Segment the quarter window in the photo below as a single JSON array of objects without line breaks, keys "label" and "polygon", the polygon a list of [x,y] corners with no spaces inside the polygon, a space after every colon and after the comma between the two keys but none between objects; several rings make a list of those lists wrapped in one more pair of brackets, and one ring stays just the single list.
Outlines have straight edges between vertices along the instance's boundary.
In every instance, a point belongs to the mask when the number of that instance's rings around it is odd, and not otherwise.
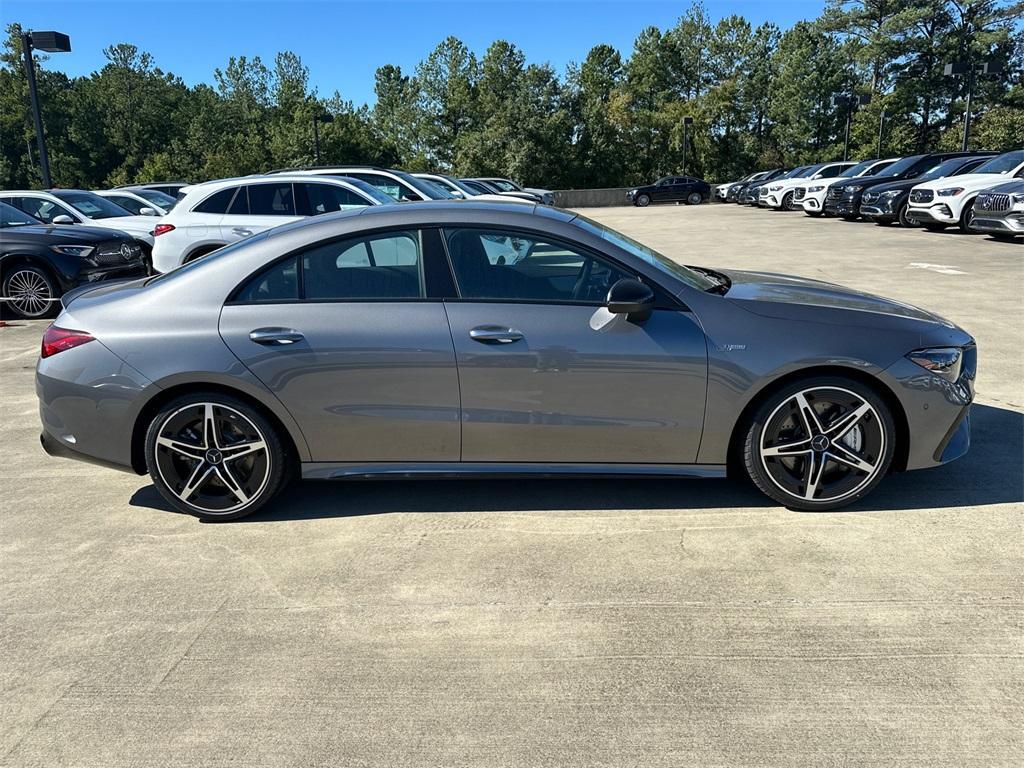
[{"label": "quarter window", "polygon": [[206,198],[194,207],[193,212],[215,214],[224,214],[237,188],[232,187],[221,190]]},{"label": "quarter window", "polygon": [[600,259],[571,247],[531,235],[505,231],[474,229],[445,230],[445,237],[461,298],[468,299],[579,303],[600,303],[604,301],[611,286],[620,279],[635,276]]},{"label": "quarter window", "polygon": [[235,301],[242,302],[266,302],[297,301],[299,297],[298,262],[298,257],[291,257],[268,268],[247,283],[235,296]]}]

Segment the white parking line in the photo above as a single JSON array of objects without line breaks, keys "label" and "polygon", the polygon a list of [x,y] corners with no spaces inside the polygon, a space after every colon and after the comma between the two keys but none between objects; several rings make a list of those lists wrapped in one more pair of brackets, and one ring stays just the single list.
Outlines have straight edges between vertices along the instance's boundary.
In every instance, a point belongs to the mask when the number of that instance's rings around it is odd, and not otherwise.
[{"label": "white parking line", "polygon": [[923,269],[936,272],[941,274],[958,275],[969,274],[961,270],[955,265],[948,265],[914,262],[908,264],[908,268],[912,268]]}]

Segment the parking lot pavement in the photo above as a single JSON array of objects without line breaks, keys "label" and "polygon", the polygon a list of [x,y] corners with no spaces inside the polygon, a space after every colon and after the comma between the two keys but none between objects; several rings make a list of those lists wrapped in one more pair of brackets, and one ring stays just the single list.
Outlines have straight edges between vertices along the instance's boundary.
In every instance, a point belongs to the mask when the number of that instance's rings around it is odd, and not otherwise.
[{"label": "parking lot pavement", "polygon": [[820,514],[788,512],[741,485],[723,481],[450,481],[298,485],[264,512],[235,524],[211,525],[168,511],[146,479],[43,456],[31,373],[44,323],[20,323],[0,330],[0,579],[0,766],[439,765],[492,766],[1018,766],[1024,763],[1024,520],[1023,247],[978,237],[897,230],[726,206],[672,207],[586,211],[684,262],[798,273],[872,290],[938,311],[977,335],[981,365],[971,453],[948,467],[889,478],[873,496],[848,511]]}]

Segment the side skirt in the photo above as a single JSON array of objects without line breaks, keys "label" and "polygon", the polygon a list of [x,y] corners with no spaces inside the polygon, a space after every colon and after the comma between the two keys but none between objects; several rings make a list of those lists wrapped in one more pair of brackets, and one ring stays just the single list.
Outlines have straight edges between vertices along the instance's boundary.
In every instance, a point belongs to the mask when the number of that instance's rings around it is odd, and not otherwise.
[{"label": "side skirt", "polygon": [[541,478],[570,477],[593,478],[660,477],[705,479],[726,477],[726,465],[641,464],[511,463],[487,462],[392,463],[307,462],[302,464],[301,478],[311,480],[356,479],[386,479],[492,477],[524,477]]}]

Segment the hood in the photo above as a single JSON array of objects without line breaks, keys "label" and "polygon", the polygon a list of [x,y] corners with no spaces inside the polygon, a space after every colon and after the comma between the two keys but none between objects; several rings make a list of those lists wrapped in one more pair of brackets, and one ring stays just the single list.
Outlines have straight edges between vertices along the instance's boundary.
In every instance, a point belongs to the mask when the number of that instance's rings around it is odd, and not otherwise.
[{"label": "hood", "polygon": [[150,216],[133,215],[129,216],[123,216],[93,220],[93,226],[102,227],[110,229],[116,229],[137,234],[142,233],[147,235],[151,233],[160,219],[160,217]]},{"label": "hood", "polygon": [[916,186],[923,189],[936,190],[953,186],[971,189],[984,189],[1008,181],[1014,181],[1013,177],[1007,174],[980,174],[974,173],[939,179],[922,183]]},{"label": "hood", "polygon": [[9,243],[16,242],[25,242],[48,245],[53,244],[62,244],[89,245],[117,238],[117,234],[106,228],[78,225],[53,225],[39,224],[0,228],[0,241]]},{"label": "hood", "polygon": [[[793,317],[792,308],[815,308],[821,310],[843,310],[864,313],[869,316],[886,316],[941,324],[951,328],[955,327],[952,323],[931,312],[900,302],[817,280],[779,274],[729,270],[724,272],[733,282],[725,297],[751,312],[769,317],[789,317],[828,322],[827,316],[817,313],[805,318]],[[851,321],[847,316],[835,321],[847,323]]]},{"label": "hood", "polygon": [[901,180],[892,181],[873,185],[871,190],[873,194],[880,194],[887,191],[906,191],[921,183],[918,177],[913,179]]},{"label": "hood", "polygon": [[824,178],[811,180],[801,179],[799,184],[794,185],[794,187],[802,187],[809,188],[813,186],[820,186],[827,188],[838,182],[850,180],[846,178],[833,177],[831,178]]},{"label": "hood", "polygon": [[876,176],[860,176],[862,177],[847,178],[836,181],[833,186],[842,188],[849,186],[859,186],[863,188],[880,184],[886,184],[900,181],[899,178]]},{"label": "hood", "polygon": [[1024,193],[1024,179],[1016,179],[1011,181],[1000,183],[988,188],[986,191],[993,193],[1010,194],[1019,194]]}]

